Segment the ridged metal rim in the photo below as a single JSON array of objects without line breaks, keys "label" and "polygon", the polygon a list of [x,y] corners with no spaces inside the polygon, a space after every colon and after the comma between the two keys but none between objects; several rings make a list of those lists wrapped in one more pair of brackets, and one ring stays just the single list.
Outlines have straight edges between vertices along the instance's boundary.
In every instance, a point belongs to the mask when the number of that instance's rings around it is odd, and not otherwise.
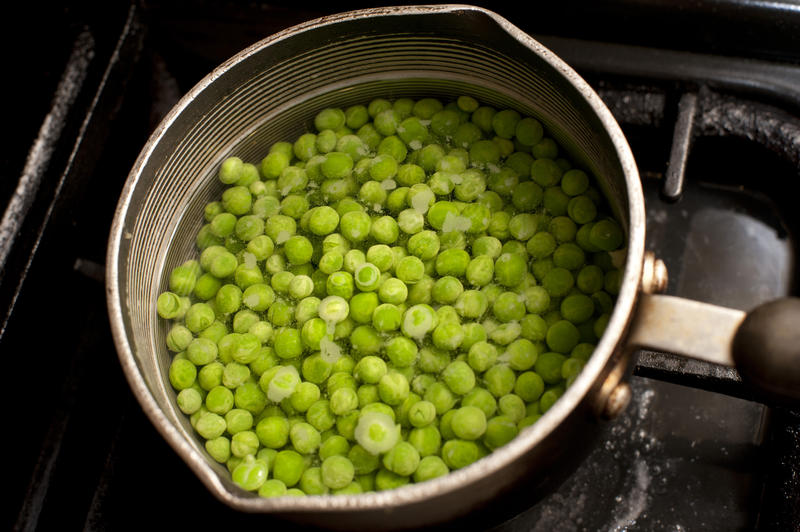
[{"label": "ridged metal rim", "polygon": [[[111,230],[107,256],[107,296],[112,333],[121,363],[132,390],[153,424],[217,498],[234,508],[250,512],[285,512],[348,511],[388,509],[411,503],[417,503],[470,484],[513,462],[532,449],[557,427],[586,397],[595,386],[598,378],[620,346],[638,294],[644,249],[644,207],[637,167],[623,134],[610,112],[589,85],[563,61],[535,40],[498,15],[486,9],[464,5],[394,7],[360,10],[314,20],[286,30],[260,41],[231,58],[198,83],[167,115],[148,140],[130,173],[120,198]],[[159,406],[145,383],[134,355],[135,346],[128,337],[124,322],[125,295],[119,290],[120,266],[118,262],[123,243],[129,237],[124,222],[126,213],[133,208],[133,193],[141,177],[143,168],[164,137],[166,132],[191,102],[214,85],[215,80],[250,56],[275,43],[302,33],[345,22],[380,16],[395,16],[460,12],[480,13],[502,28],[511,37],[540,56],[579,91],[607,131],[622,167],[627,192],[628,250],[621,291],[604,335],[598,344],[594,355],[578,378],[557,403],[534,425],[524,431],[510,443],[474,464],[438,479],[389,491],[354,495],[266,499],[253,496],[224,483],[195,445],[189,443],[170,417]]]}]

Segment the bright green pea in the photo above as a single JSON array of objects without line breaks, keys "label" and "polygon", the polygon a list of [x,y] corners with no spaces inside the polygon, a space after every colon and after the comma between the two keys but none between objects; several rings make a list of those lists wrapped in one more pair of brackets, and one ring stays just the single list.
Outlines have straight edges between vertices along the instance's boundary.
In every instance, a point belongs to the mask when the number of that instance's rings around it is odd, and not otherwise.
[{"label": "bright green pea", "polygon": [[366,255],[362,250],[358,249],[351,249],[345,253],[344,258],[343,264],[343,268],[350,273],[355,274],[357,267],[366,262]]},{"label": "bright green pea", "polygon": [[408,238],[408,252],[424,261],[432,259],[437,256],[440,246],[440,242],[437,234],[434,231],[424,230]]},{"label": "bright green pea", "polygon": [[241,299],[245,306],[254,311],[262,312],[268,309],[275,301],[275,293],[271,287],[262,283],[256,283],[247,287],[242,294]]},{"label": "bright green pea", "polygon": [[395,473],[384,468],[380,468],[375,475],[374,489],[378,491],[393,490],[402,487],[410,482],[410,477],[402,476]]},{"label": "bright green pea", "polygon": [[442,459],[447,466],[451,469],[457,469],[465,467],[476,461],[480,458],[480,451],[476,443],[472,441],[456,439],[451,439],[444,443],[442,447]]},{"label": "bright green pea", "polygon": [[421,400],[414,403],[410,408],[408,414],[409,423],[414,427],[420,428],[430,425],[436,418],[436,409],[434,404],[428,401]]},{"label": "bright green pea", "polygon": [[174,358],[169,369],[169,378],[170,382],[175,389],[179,391],[190,387],[194,384],[197,374],[197,368],[192,362],[187,359]]},{"label": "bright green pea", "polygon": [[189,344],[186,349],[187,358],[193,363],[198,366],[203,366],[215,360],[218,352],[217,344],[213,340],[198,337],[193,339]]},{"label": "bright green pea", "polygon": [[297,484],[306,468],[306,464],[305,460],[301,454],[293,450],[282,450],[277,453],[274,459],[272,466],[272,472],[273,478],[281,481],[287,486],[293,486]]},{"label": "bright green pea", "polygon": [[376,244],[368,247],[366,254],[366,260],[379,268],[380,272],[385,272],[391,270],[394,264],[394,253],[388,245],[384,244]]},{"label": "bright green pea", "polygon": [[363,292],[372,291],[377,290],[379,286],[381,277],[381,272],[378,267],[370,262],[365,262],[357,267],[352,277],[353,277],[356,287]]},{"label": "bright green pea", "polygon": [[224,209],[229,213],[235,216],[240,216],[245,215],[249,212],[252,205],[252,195],[247,187],[238,185],[227,188],[223,193],[221,202]]},{"label": "bright green pea", "polygon": [[378,390],[381,400],[388,405],[397,405],[403,402],[410,392],[410,386],[408,381],[405,376],[397,372],[388,372],[382,376],[378,382]]},{"label": "bright green pea", "polygon": [[177,396],[176,401],[179,408],[185,414],[190,415],[200,410],[203,405],[203,398],[200,392],[194,387],[181,389]]},{"label": "bright green pea", "polygon": [[496,299],[492,305],[492,310],[494,315],[499,321],[504,323],[521,320],[524,316],[526,312],[526,307],[520,295],[514,292],[502,292]]},{"label": "bright green pea", "polygon": [[[425,266],[420,258],[412,255],[409,255],[399,260],[395,266],[395,274],[398,280],[399,280],[406,284],[413,284],[422,280],[425,275]],[[406,298],[408,295],[406,286],[406,288]]]},{"label": "bright green pea", "polygon": [[466,250],[454,248],[445,250],[440,253],[436,256],[436,272],[441,276],[451,276],[460,277],[464,276],[470,261],[470,257]]},{"label": "bright green pea", "polygon": [[326,282],[326,287],[327,293],[331,296],[337,296],[346,300],[352,297],[354,290],[354,279],[352,275],[345,271],[336,271],[329,275]]},{"label": "bright green pea", "polygon": [[268,468],[267,464],[260,460],[256,460],[253,456],[246,456],[240,464],[235,467],[232,472],[232,478],[234,482],[247,491],[256,491],[262,486],[267,479],[268,472]]},{"label": "bright green pea", "polygon": [[400,441],[382,457],[382,462],[386,469],[400,476],[410,476],[415,472],[420,462],[420,454],[414,446],[406,441]]},{"label": "bright green pea", "polygon": [[356,322],[362,324],[372,323],[372,315],[378,304],[378,295],[374,292],[362,292],[353,296],[350,302],[350,317]]},{"label": "bright green pea", "polygon": [[345,112],[337,108],[325,108],[316,114],[314,118],[314,125],[317,130],[320,131],[328,129],[336,130],[345,125],[346,119]]},{"label": "bright green pea", "polygon": [[219,437],[224,433],[226,426],[224,418],[218,414],[207,411],[206,410],[197,420],[197,422],[194,427],[198,434],[207,440],[213,439]]},{"label": "bright green pea", "polygon": [[476,440],[484,434],[487,428],[487,423],[486,416],[483,410],[475,406],[463,406],[456,410],[452,417],[450,426],[456,437],[465,440]]},{"label": "bright green pea", "polygon": [[472,345],[468,352],[467,360],[470,367],[477,372],[483,372],[492,367],[497,359],[498,354],[495,346],[487,341],[479,341]]},{"label": "bright green pea", "polygon": [[422,98],[415,103],[412,110],[413,115],[425,120],[431,119],[435,114],[443,109],[443,105],[442,102],[434,98]]},{"label": "bright green pea", "polygon": [[321,236],[327,235],[335,231],[339,223],[340,217],[336,210],[329,206],[324,205],[312,208],[309,220],[309,230],[316,235]]},{"label": "bright green pea", "polygon": [[474,240],[472,244],[472,253],[474,257],[486,255],[493,259],[497,258],[501,255],[502,244],[499,239],[492,236],[481,236]]},{"label": "bright green pea", "polygon": [[361,127],[369,121],[370,115],[365,105],[354,105],[345,109],[345,125],[351,129],[356,130]]},{"label": "bright green pea", "polygon": [[511,368],[517,371],[525,371],[533,367],[541,351],[541,347],[526,338],[519,338],[507,346],[504,356]]},{"label": "bright green pea", "polygon": [[446,367],[442,373],[442,377],[445,383],[452,392],[458,395],[464,395],[474,388],[476,380],[474,373],[472,369],[467,362],[461,360],[457,360],[452,362]]},{"label": "bright green pea", "polygon": [[368,214],[362,211],[351,211],[344,214],[340,220],[340,230],[343,236],[352,242],[356,243],[365,240],[369,235],[372,222]]},{"label": "bright green pea", "polygon": [[300,333],[297,329],[290,327],[283,327],[274,332],[273,348],[277,356],[284,359],[290,359],[301,355],[303,351],[303,345]]},{"label": "bright green pea", "polygon": [[527,269],[527,266],[524,258],[518,254],[504,253],[499,256],[495,262],[494,268],[495,280],[502,285],[508,287],[512,287],[517,285],[522,281]]},{"label": "bright green pea", "polygon": [[201,388],[207,391],[222,383],[222,377],[224,370],[224,365],[216,360],[204,366],[196,373],[197,381]]},{"label": "bright green pea", "polygon": [[385,303],[376,307],[372,315],[372,325],[376,331],[383,333],[396,330],[400,327],[402,320],[402,312],[395,304]]},{"label": "bright green pea", "polygon": [[291,426],[289,433],[289,438],[294,449],[298,453],[307,455],[316,452],[321,443],[321,437],[318,430],[308,423],[304,422],[298,422]]},{"label": "bright green pea", "polygon": [[360,325],[353,330],[349,338],[351,345],[354,351],[359,354],[365,355],[378,353],[381,349],[382,345],[382,338],[376,329],[370,325]]},{"label": "bright green pea", "polygon": [[538,314],[528,314],[520,321],[521,329],[521,336],[533,342],[540,342],[545,340],[547,330],[548,326],[545,320]]},{"label": "bright green pea", "polygon": [[463,292],[464,290],[462,283],[455,277],[451,275],[446,275],[439,278],[434,284],[433,289],[431,294],[434,301],[444,304],[453,304]]},{"label": "bright green pea", "polygon": [[498,398],[509,393],[513,390],[516,378],[513,370],[507,365],[499,363],[490,367],[484,374],[484,383],[487,390],[494,396]]},{"label": "bright green pea", "polygon": [[220,436],[206,441],[204,446],[211,457],[216,461],[220,463],[225,463],[231,456],[231,442],[226,436]]},{"label": "bright green pea", "polygon": [[516,437],[519,431],[516,422],[510,417],[503,415],[497,415],[488,420],[484,437],[482,442],[491,450],[496,449],[506,444]]},{"label": "bright green pea", "polygon": [[370,236],[376,240],[379,244],[392,244],[396,242],[399,236],[400,229],[396,220],[390,216],[382,216],[374,220],[370,229]]},{"label": "bright green pea", "polygon": [[[489,304],[486,295],[479,291],[475,290],[466,290],[459,295],[454,304],[454,308],[459,315],[466,318],[479,318],[483,316],[488,308]],[[462,347],[464,346],[464,342],[462,342]]]},{"label": "bright green pea", "polygon": [[199,265],[197,261],[187,261],[187,262],[173,269],[170,274],[169,283],[169,289],[179,296],[187,296],[191,294],[200,273]]},{"label": "bright green pea", "polygon": [[440,322],[433,331],[432,338],[434,345],[438,348],[444,350],[454,350],[460,346],[464,338],[464,331],[460,324],[456,321],[448,320],[449,321],[440,320]]},{"label": "bright green pea", "polygon": [[247,430],[237,432],[232,436],[230,446],[231,454],[238,457],[244,458],[250,455],[254,455],[258,449],[259,445],[259,441],[255,433]]},{"label": "bright green pea", "polygon": [[[196,303],[187,308],[184,318],[184,322],[186,326],[191,332],[196,333],[200,332],[212,324],[215,320],[216,316],[213,308],[208,303]],[[219,303],[216,307],[223,312],[224,310],[219,308]]]}]

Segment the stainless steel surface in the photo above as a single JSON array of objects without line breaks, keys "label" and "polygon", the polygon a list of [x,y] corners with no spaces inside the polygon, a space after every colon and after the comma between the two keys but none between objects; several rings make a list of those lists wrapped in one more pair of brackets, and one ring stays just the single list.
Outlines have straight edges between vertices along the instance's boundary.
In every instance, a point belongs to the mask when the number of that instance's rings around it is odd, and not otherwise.
[{"label": "stainless steel surface", "polygon": [[[492,12],[467,6],[422,6],[366,10],[315,20],[267,38],[230,59],[195,86],[166,117],[149,140],[131,172],[118,205],[107,254],[107,291],[112,330],[122,366],[134,393],[152,422],[215,496],[231,506],[248,512],[278,512],[298,519],[343,528],[378,526],[396,528],[450,519],[488,501],[525,478],[544,482],[551,473],[544,467],[577,450],[563,442],[588,443],[593,430],[589,415],[607,375],[620,364],[622,340],[640,287],[644,242],[644,211],[640,181],[631,152],[616,122],[594,91],[568,66],[523,32]],[[439,479],[386,492],[349,496],[264,499],[236,488],[224,467],[209,459],[174,400],[175,396],[165,376],[169,358],[164,345],[165,326],[153,313],[153,302],[166,285],[166,272],[194,253],[193,245],[204,203],[221,191],[214,172],[221,159],[235,154],[246,160],[260,160],[271,143],[298,135],[319,107],[344,106],[379,96],[453,96],[467,93],[490,105],[513,108],[536,117],[577,162],[596,176],[629,237],[622,288],[607,328],[586,368],[561,399],[535,424],[509,444],[476,463]]]},{"label": "stainless steel surface", "polygon": [[745,312],[673,296],[664,295],[642,294],[628,337],[629,344],[633,347],[648,348],[683,355],[713,363],[732,367],[734,363],[731,354],[731,343],[737,329],[744,319]]}]

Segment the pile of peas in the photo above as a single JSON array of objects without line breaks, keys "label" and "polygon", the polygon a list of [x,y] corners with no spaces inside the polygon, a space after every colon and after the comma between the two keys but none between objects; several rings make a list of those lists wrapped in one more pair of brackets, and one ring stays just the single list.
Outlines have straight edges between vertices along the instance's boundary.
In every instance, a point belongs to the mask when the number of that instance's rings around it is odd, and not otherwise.
[{"label": "pile of peas", "polygon": [[235,484],[263,496],[335,494],[385,490],[437,477],[470,464],[510,441],[551,407],[580,372],[606,326],[622,276],[613,259],[624,244],[623,233],[588,174],[572,165],[536,119],[482,105],[470,96],[445,104],[437,98],[378,100],[344,109],[326,108],[315,116],[313,129],[291,142],[277,142],[257,166],[232,156],[220,165],[218,177],[226,187],[220,199],[205,205],[205,223],[195,239],[200,256],[173,269],[156,305],[158,314],[168,322],[167,348],[174,353],[168,373],[180,410],[186,413],[212,459],[227,465]]}]

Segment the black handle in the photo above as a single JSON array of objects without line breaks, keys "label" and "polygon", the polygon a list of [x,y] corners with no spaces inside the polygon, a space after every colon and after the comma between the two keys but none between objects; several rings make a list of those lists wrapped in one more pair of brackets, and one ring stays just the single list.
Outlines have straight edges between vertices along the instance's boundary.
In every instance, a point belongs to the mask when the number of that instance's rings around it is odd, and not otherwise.
[{"label": "black handle", "polygon": [[797,405],[800,400],[800,298],[785,298],[763,304],[749,312],[735,334],[732,345],[732,354],[736,367],[744,382],[756,390],[757,394],[764,396],[772,402]]}]

